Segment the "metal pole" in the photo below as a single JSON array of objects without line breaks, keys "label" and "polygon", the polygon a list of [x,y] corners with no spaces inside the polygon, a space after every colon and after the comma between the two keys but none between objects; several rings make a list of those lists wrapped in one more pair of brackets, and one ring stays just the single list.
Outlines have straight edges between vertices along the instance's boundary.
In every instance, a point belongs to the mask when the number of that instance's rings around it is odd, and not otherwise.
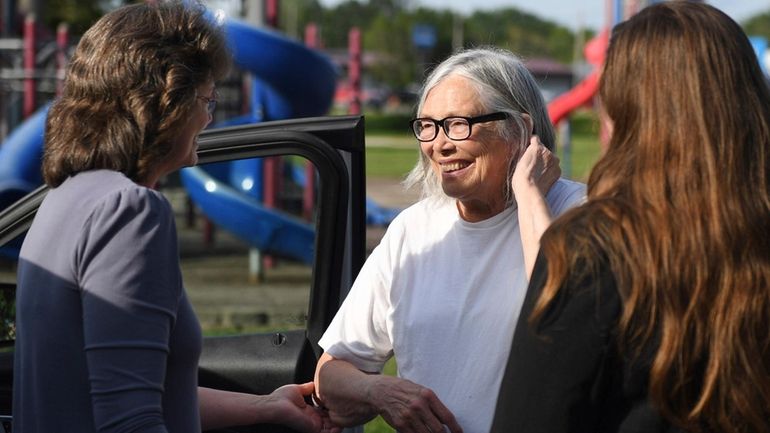
[{"label": "metal pole", "polygon": [[613,26],[623,21],[623,0],[615,0],[614,15],[614,19],[612,24]]},{"label": "metal pole", "polygon": [[[315,167],[310,161],[306,161],[305,166],[305,179],[306,183],[303,190],[303,217],[308,221],[312,221],[315,201],[315,184],[316,178]],[[305,29],[305,42],[306,46],[312,49],[317,48],[319,44],[318,37],[318,28],[316,24],[310,22]]]},{"label": "metal pole", "polygon": [[35,111],[35,81],[34,77],[35,69],[35,47],[36,43],[35,26],[35,18],[34,14],[29,14],[25,20],[24,26],[23,49],[23,61],[24,73],[23,88],[24,92],[23,109],[23,115],[25,119]]},{"label": "metal pole", "polygon": [[268,26],[275,29],[279,28],[279,5],[278,0],[265,0],[265,19]]},{"label": "metal pole", "polygon": [[349,54],[348,71],[348,75],[351,91],[351,99],[349,107],[349,114],[361,114],[361,32],[357,27],[353,27],[349,32],[348,39]]},{"label": "metal pole", "polygon": [[0,30],[0,34],[4,37],[12,37],[16,34],[15,24],[14,20],[17,12],[16,9],[16,0],[2,0],[2,27]]},{"label": "metal pole", "polygon": [[563,177],[571,178],[572,174],[572,155],[571,132],[571,123],[569,117],[565,117],[558,125],[558,129],[560,137],[560,141],[562,152],[562,157],[563,159],[561,164]]},{"label": "metal pole", "polygon": [[[281,161],[280,157],[271,157],[263,159],[263,205],[269,209],[276,208],[278,204],[277,197],[280,186]],[[274,29],[278,29],[278,0],[265,0],[265,18],[267,26]],[[275,265],[274,257],[267,255],[262,255],[262,266],[258,271],[260,281],[264,269],[272,269]]]},{"label": "metal pole", "polygon": [[66,23],[62,23],[57,28],[57,53],[56,57],[57,71],[57,77],[56,92],[57,96],[60,95],[63,89],[67,60],[67,56],[66,54],[69,42],[69,27]]}]

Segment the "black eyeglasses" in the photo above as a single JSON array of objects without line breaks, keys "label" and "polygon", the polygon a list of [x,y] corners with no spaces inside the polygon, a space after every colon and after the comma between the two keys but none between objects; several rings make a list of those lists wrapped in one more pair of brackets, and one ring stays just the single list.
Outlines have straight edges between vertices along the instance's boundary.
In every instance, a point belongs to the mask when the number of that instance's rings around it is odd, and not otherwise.
[{"label": "black eyeglasses", "polygon": [[213,97],[201,96],[197,96],[197,98],[202,100],[206,102],[207,106],[207,111],[209,114],[213,114],[217,104],[218,93],[215,90],[212,96]]},{"label": "black eyeglasses", "polygon": [[472,124],[494,121],[503,120],[509,117],[508,113],[502,112],[495,112],[493,113],[472,117],[453,116],[438,120],[430,118],[417,118],[410,120],[410,125],[415,136],[420,141],[425,142],[434,140],[437,137],[440,126],[444,130],[445,134],[452,140],[464,140],[471,136]]}]

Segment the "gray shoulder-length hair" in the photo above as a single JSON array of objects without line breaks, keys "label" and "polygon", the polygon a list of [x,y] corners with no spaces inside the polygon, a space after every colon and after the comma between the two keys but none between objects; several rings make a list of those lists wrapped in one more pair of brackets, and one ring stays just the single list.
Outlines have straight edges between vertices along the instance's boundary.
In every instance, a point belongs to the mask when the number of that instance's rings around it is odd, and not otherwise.
[{"label": "gray shoulder-length hair", "polygon": [[[522,116],[523,112],[532,118],[534,132],[549,150],[553,150],[555,145],[555,133],[546,108],[545,102],[535,81],[518,56],[507,50],[493,47],[480,47],[460,51],[452,55],[437,66],[427,78],[421,90],[416,113],[421,113],[427,94],[439,83],[450,75],[458,75],[469,79],[476,87],[481,102],[488,112],[505,112],[509,114],[508,121],[498,123],[499,133],[513,146],[517,146],[522,152],[529,143],[526,124]],[[441,187],[439,178],[433,173],[430,162],[422,152],[416,165],[404,180],[405,187],[409,188],[421,185],[421,198],[447,198]],[[506,182],[503,190],[508,204],[513,202],[510,182]],[[512,160],[509,164],[507,180],[511,177],[517,161]]]}]

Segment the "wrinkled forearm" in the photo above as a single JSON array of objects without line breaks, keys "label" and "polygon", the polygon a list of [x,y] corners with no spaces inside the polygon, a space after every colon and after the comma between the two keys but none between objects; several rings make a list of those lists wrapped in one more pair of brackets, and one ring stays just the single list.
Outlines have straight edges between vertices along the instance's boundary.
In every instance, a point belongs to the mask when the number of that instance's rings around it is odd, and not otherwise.
[{"label": "wrinkled forearm", "polygon": [[360,425],[374,418],[378,413],[372,392],[380,375],[370,374],[361,371],[347,361],[335,359],[328,355],[324,354],[319,361],[315,377],[317,393],[323,405],[328,411],[330,419],[337,425],[344,427]]}]

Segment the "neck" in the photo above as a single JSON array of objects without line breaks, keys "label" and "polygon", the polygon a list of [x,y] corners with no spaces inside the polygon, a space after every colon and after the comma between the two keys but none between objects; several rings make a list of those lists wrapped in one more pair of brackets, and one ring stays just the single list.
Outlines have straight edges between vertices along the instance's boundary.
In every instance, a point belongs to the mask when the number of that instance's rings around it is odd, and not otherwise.
[{"label": "neck", "polygon": [[145,187],[151,189],[155,189],[157,188],[157,184],[159,180],[159,176],[149,176],[148,178],[141,181],[137,182],[137,184]]},{"label": "neck", "polygon": [[468,201],[456,200],[456,205],[461,218],[468,222],[479,222],[490,218],[502,212],[506,208],[505,201],[498,201],[494,203]]}]

